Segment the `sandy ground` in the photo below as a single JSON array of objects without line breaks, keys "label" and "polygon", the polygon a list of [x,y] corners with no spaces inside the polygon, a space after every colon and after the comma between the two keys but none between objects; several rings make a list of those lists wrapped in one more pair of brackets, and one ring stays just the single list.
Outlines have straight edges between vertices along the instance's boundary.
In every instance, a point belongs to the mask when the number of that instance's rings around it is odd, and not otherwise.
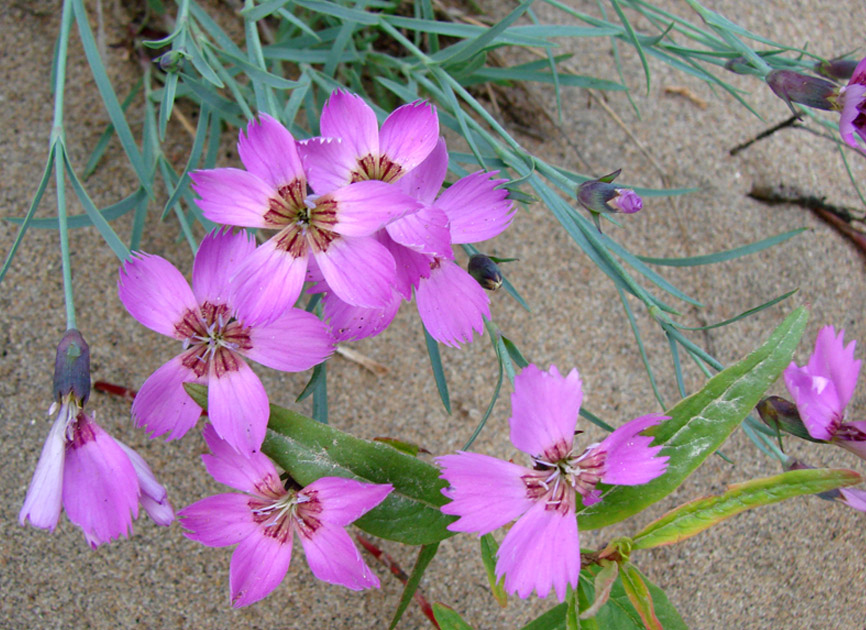
[{"label": "sandy ground", "polygon": [[[819,326],[845,327],[849,338],[866,339],[863,257],[835,231],[804,209],[793,205],[766,206],[745,196],[754,183],[789,184],[836,204],[860,207],[833,144],[798,130],[785,130],[731,158],[729,149],[789,115],[786,107],[755,79],[730,76],[764,117],[762,121],[705,85],[656,62],[648,95],[636,56],[623,47],[625,70],[641,114],[639,120],[622,94],[608,101],[653,160],[583,91],[565,93],[562,131],[546,123],[518,140],[549,161],[601,174],[622,167],[627,184],[662,186],[659,168],[673,185],[700,189],[686,198],[647,200],[644,211],[606,230],[636,253],[657,256],[702,255],[804,226],[808,232],[772,250],[722,265],[661,272],[705,306],[684,309],[683,323],[697,325],[722,321],[793,288],[800,292],[785,303],[739,323],[693,336],[723,362],[730,363],[755,346],[795,305],[809,304],[813,315],[797,358],[802,364]],[[132,539],[90,550],[78,530],[63,519],[54,534],[17,525],[17,515],[46,432],[54,349],[64,327],[59,248],[55,232],[33,230],[28,236],[0,292],[3,349],[0,361],[0,457],[3,463],[0,515],[0,626],[7,628],[352,628],[385,627],[399,599],[402,585],[371,559],[383,589],[359,594],[316,582],[298,553],[286,579],[268,599],[238,612],[228,606],[228,549],[207,549],[184,538],[177,523],[164,530],[141,518]],[[678,546],[636,554],[633,561],[669,594],[690,628],[863,628],[866,623],[863,513],[811,497],[745,513]],[[533,362],[582,371],[587,407],[614,424],[658,409],[613,285],[567,237],[542,206],[521,209],[511,229],[486,248],[497,255],[521,258],[506,270],[534,310],[528,314],[503,293],[492,298],[495,320]],[[389,367],[381,378],[340,357],[329,365],[331,424],[362,437],[389,435],[420,443],[436,455],[460,447],[487,406],[496,372],[487,336],[460,351],[443,350],[455,411],[449,416],[441,409],[428,365],[415,309],[405,306],[392,327],[381,337],[355,344],[354,348]],[[0,136],[3,215],[23,216],[36,188],[51,128],[50,61],[60,13],[53,3],[6,2],[0,10],[2,41]],[[176,349],[131,319],[114,295],[117,261],[93,229],[81,229],[70,237],[79,326],[91,343],[93,378],[136,387]],[[863,48],[864,4],[857,2],[725,1],[707,3],[760,34],[829,56]],[[429,600],[450,604],[478,629],[517,628],[556,602],[514,599],[504,611],[489,596],[474,537],[458,536],[446,541],[421,585]],[[108,430],[140,450],[167,485],[176,508],[220,490],[197,460],[204,443],[195,433],[176,443],[150,441],[130,424],[126,402],[95,394],[89,406]],[[734,465],[714,456],[671,497],[631,522],[582,536],[586,548],[630,532],[671,506],[777,470],[738,430],[723,449]],[[75,35],[70,48],[66,125],[72,162],[80,170],[107,121]],[[88,186],[98,206],[111,204],[134,190],[134,176],[114,144]],[[676,389],[666,340],[642,307],[633,303],[665,401],[675,401]],[[173,222],[157,223],[155,213],[147,222],[142,247],[188,270],[193,257]],[[504,398],[477,444],[478,450],[505,457],[515,455],[507,440],[508,398]],[[866,469],[862,462],[836,448],[790,443],[791,451],[814,464]],[[612,62],[607,42],[576,45],[574,63],[586,74],[609,75]],[[290,406],[308,376],[259,371],[273,400]],[[121,49],[109,48],[106,62],[122,94],[138,71]],[[385,541],[381,545],[407,569],[412,565],[412,550]],[[413,605],[400,626],[407,629],[430,627]],[[8,252],[16,227],[0,222],[0,253]],[[693,392],[704,380],[693,365],[686,365],[686,388]],[[50,186],[38,216],[52,216],[55,194]],[[864,416],[866,398],[860,391],[853,402],[851,418]],[[538,88],[533,96],[553,113],[551,92]],[[227,139],[221,165],[238,162],[231,141]],[[108,42],[122,38],[122,27],[108,19]],[[573,5],[595,15],[596,3],[572,1]],[[669,92],[682,87],[708,105]],[[541,18],[560,19],[547,6],[537,6]],[[579,148],[580,157],[560,140],[564,134]],[[116,223],[122,236],[129,232],[127,216]],[[854,173],[862,182],[864,168],[854,157]],[[184,141],[177,143],[175,158],[183,159]],[[670,2],[672,9],[687,14],[685,4]]]}]

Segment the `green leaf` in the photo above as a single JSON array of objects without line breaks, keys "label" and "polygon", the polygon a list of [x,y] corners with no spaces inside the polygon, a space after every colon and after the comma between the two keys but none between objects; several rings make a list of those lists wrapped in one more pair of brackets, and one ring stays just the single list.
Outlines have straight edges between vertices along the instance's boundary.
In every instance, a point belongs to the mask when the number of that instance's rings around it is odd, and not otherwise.
[{"label": "green leaf", "polygon": [[443,405],[448,414],[451,414],[450,396],[439,349],[438,343],[429,333],[424,326],[425,342],[430,360],[435,382]]},{"label": "green leaf", "polygon": [[655,613],[653,599],[639,571],[629,563],[624,563],[621,568],[620,575],[623,588],[629,600],[640,616],[646,630],[664,630]]},{"label": "green leaf", "polygon": [[438,63],[447,66],[469,60],[486,47],[492,45],[497,38],[532,5],[534,0],[525,0],[502,20],[473,39],[460,42],[447,48],[434,57]]},{"label": "green leaf", "polygon": [[678,542],[695,535],[724,520],[749,509],[778,502],[798,496],[823,492],[837,488],[856,484],[862,481],[861,475],[853,471],[842,469],[806,469],[790,471],[774,476],[731,485],[724,494],[698,499],[676,508],[647,526],[633,538],[633,549],[646,549]]},{"label": "green leaf", "polygon": [[783,370],[790,362],[807,320],[807,312],[802,306],[785,319],[764,344],[740,361],[716,375],[699,391],[681,401],[665,414],[671,417],[654,430],[655,443],[665,445],[660,454],[669,456],[668,467],[664,474],[646,484],[635,486],[615,486],[603,489],[601,502],[578,510],[580,529],[593,529],[618,522],[638,512],[672,492],[711,454],[716,451],[755,406],[769,386],[777,380]]},{"label": "green leaf", "polygon": [[[629,599],[621,577],[613,585],[608,602],[594,618],[601,629],[631,630],[644,630],[645,626],[640,616]],[[677,611],[670,602],[663,590],[651,582],[633,565],[629,565],[632,579],[639,578],[646,588],[651,599],[654,612],[664,630],[687,630],[686,625]],[[582,573],[594,578],[601,569],[597,564],[584,569]],[[620,576],[625,571],[621,569]]]},{"label": "green leaf", "polygon": [[439,626],[440,630],[473,630],[471,626],[455,611],[451,608],[436,601],[432,606],[435,618]]},{"label": "green leaf", "polygon": [[384,437],[374,437],[373,441],[385,444],[405,454],[416,457],[421,450],[421,448],[418,444],[392,438]]},{"label": "green leaf", "polygon": [[571,589],[569,586],[566,602],[567,606],[566,611],[566,630],[581,630],[581,621],[579,617],[579,597],[577,591]]},{"label": "green leaf", "polygon": [[492,534],[485,534],[480,539],[480,544],[482,560],[484,565],[492,595],[501,607],[506,608],[508,597],[504,589],[504,577],[498,581],[495,574],[496,554],[498,550],[498,545]]},{"label": "green leaf", "polygon": [[389,630],[395,628],[417,590],[424,573],[438,551],[439,543],[428,545],[424,545],[420,548],[419,553],[411,574],[406,582],[400,601],[389,626]]},{"label": "green leaf", "polygon": [[644,262],[659,265],[679,267],[687,267],[717,263],[730,260],[761,251],[772,246],[783,242],[803,232],[807,228],[799,228],[743,246],[711,254],[699,256],[678,258],[657,258],[641,256],[636,257]]}]

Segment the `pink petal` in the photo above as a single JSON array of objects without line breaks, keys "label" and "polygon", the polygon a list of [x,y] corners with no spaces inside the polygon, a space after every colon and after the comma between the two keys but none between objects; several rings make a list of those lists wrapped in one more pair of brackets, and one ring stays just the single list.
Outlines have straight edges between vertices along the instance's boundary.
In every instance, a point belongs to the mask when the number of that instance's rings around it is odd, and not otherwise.
[{"label": "pink petal", "polygon": [[411,300],[413,288],[417,288],[421,278],[429,278],[432,272],[431,265],[434,261],[434,257],[425,254],[421,254],[395,242],[388,236],[387,231],[383,230],[376,236],[388,249],[395,261],[396,269],[396,289],[405,300]]},{"label": "pink petal", "polygon": [[351,183],[353,178],[353,171],[358,168],[358,158],[353,147],[350,143],[343,143],[340,138],[317,137],[303,141],[298,144],[298,148],[303,161],[309,185],[316,194],[326,194]]},{"label": "pink petal", "polygon": [[260,113],[257,120],[250,121],[245,133],[239,131],[238,150],[240,158],[247,170],[254,174],[269,185],[272,190],[277,190],[281,187],[289,184],[296,179],[304,180],[304,172],[294,138],[282,124],[267,114]]},{"label": "pink petal", "polygon": [[394,259],[386,248],[373,238],[367,237],[358,238],[342,237],[331,242],[326,251],[313,253],[320,270],[328,284],[338,297],[349,304],[371,308],[380,308],[385,306],[391,301],[395,272]]},{"label": "pink petal", "polygon": [[371,235],[393,220],[418,211],[421,206],[415,199],[402,192],[396,187],[378,180],[367,180],[350,184],[339,189],[327,196],[337,201],[337,223],[333,227],[333,231],[343,235],[359,237]]},{"label": "pink petal", "polygon": [[177,512],[183,526],[187,531],[184,536],[209,547],[222,547],[239,543],[256,532],[258,525],[254,522],[249,504],[250,498],[244,495],[235,493],[226,493],[205,498]]},{"label": "pink petal", "polygon": [[159,526],[168,527],[175,518],[174,510],[166,498],[162,501],[157,501],[148,495],[142,494],[139,499],[141,506],[152,520]]},{"label": "pink petal", "polygon": [[340,527],[347,526],[381,503],[394,488],[391,484],[364,483],[356,480],[338,477],[322,477],[304,488],[299,494],[312,500],[310,504],[299,504],[299,515],[304,511],[306,505],[317,503],[321,510],[316,512],[315,517],[323,522]]},{"label": "pink petal", "polygon": [[396,184],[400,189],[426,205],[433,205],[437,195],[441,188],[447,173],[448,163],[448,155],[444,139],[440,137],[432,151],[422,163],[403,176]]},{"label": "pink petal", "polygon": [[461,517],[447,527],[452,531],[473,532],[483,535],[501,527],[525,513],[536,502],[527,495],[527,487],[522,477],[532,472],[521,466],[482,454],[459,451],[455,454],[438,457],[434,460],[442,469],[441,477],[451,485],[442,493],[453,500],[440,509],[444,513]]},{"label": "pink petal", "polygon": [[[840,114],[839,128],[841,136],[846,143],[855,148],[861,148],[856,139],[855,133],[859,135],[863,138],[865,129],[857,126],[856,121],[862,112],[862,108],[866,105],[866,85],[851,83],[840,90],[840,99],[842,106],[842,110]],[[862,61],[858,66],[862,65]]]},{"label": "pink petal", "polygon": [[849,85],[852,84],[866,84],[866,58],[863,58],[856,66],[851,78],[849,81]]},{"label": "pink petal", "polygon": [[309,530],[298,530],[300,540],[304,549],[307,561],[313,574],[319,579],[329,583],[342,585],[352,590],[360,590],[368,588],[378,588],[380,584],[378,578],[365,563],[349,535],[342,527],[323,522],[311,533],[307,535]]},{"label": "pink petal", "polygon": [[824,376],[814,376],[810,374],[807,367],[798,367],[793,361],[785,370],[783,374],[786,385],[794,400],[801,418],[809,433],[813,438],[827,440],[831,439],[841,423],[844,410],[841,404],[833,382]]},{"label": "pink petal", "polygon": [[170,504],[167,500],[167,491],[157,480],[152,471],[143,458],[134,450],[119,440],[115,440],[116,444],[122,449],[127,456],[135,471],[140,490],[140,503],[153,521],[161,526],[168,526],[174,519],[174,512]]},{"label": "pink petal", "polygon": [[634,419],[619,427],[603,440],[597,448],[606,452],[605,472],[601,480],[604,484],[637,485],[645,483],[663,474],[667,468],[668,456],[658,456],[658,452],[662,449],[662,445],[650,447],[653,437],[637,435],[647,428],[670,418],[660,414],[650,414]]},{"label": "pink petal", "polygon": [[320,123],[320,131],[322,136],[339,139],[346,148],[346,152],[356,160],[369,155],[377,156],[380,154],[378,124],[375,114],[361,97],[342,90],[338,90],[332,93],[323,108]]},{"label": "pink petal", "polygon": [[193,269],[193,290],[198,303],[202,304],[206,301],[216,305],[230,302],[230,281],[232,276],[256,249],[255,238],[244,230],[234,233],[229,229],[214,230],[203,239],[196,254]]},{"label": "pink petal", "polygon": [[381,333],[390,325],[397,313],[402,301],[400,295],[394,292],[391,300],[385,307],[378,309],[353,306],[341,300],[329,291],[323,299],[324,318],[329,321],[331,335],[336,342],[353,341],[375,336]]},{"label": "pink petal", "polygon": [[238,545],[232,556],[230,568],[230,588],[232,605],[236,608],[246,606],[262,599],[277,587],[285,576],[291,563],[292,541],[291,533],[285,541],[270,536],[268,532],[259,527]]},{"label": "pink petal", "polygon": [[246,363],[237,355],[232,354],[231,366],[224,371],[212,361],[208,376],[208,416],[217,434],[239,452],[249,456],[260,450],[266,431],[269,414],[269,406],[267,394],[260,380]]},{"label": "pink petal", "polygon": [[478,242],[495,237],[509,226],[515,214],[514,204],[507,199],[508,191],[503,188],[494,188],[508,180],[494,179],[496,172],[479,171],[462,178],[444,191],[435,204],[449,216],[452,243],[457,244]]},{"label": "pink petal", "polygon": [[379,155],[387,157],[391,161],[401,166],[403,172],[410,171],[423,162],[435,147],[439,139],[439,126],[436,108],[428,102],[419,100],[396,109],[385,120],[379,133]]},{"label": "pink petal", "polygon": [[201,409],[189,396],[183,387],[184,382],[204,384],[206,380],[196,376],[194,372],[183,365],[181,361],[183,355],[178,355],[157,369],[144,383],[133,401],[131,413],[135,425],[145,429],[154,438],[170,432],[169,440],[178,439],[194,426],[201,414]]},{"label": "pink petal", "polygon": [[516,376],[511,400],[510,437],[515,447],[532,456],[545,456],[550,463],[563,458],[571,452],[578,414],[582,400],[582,382],[576,369],[572,369],[564,378],[553,364],[547,373],[530,364]]},{"label": "pink petal", "polygon": [[420,253],[432,255],[442,258],[453,259],[454,255],[451,246],[451,239],[447,215],[437,207],[427,206],[417,212],[400,218],[386,226],[386,231],[395,242]]},{"label": "pink petal", "polygon": [[143,325],[161,334],[179,339],[183,338],[176,332],[176,325],[189,311],[198,313],[198,303],[185,278],[171,263],[161,257],[137,252],[122,265],[119,271],[117,287],[119,298],[131,315]]},{"label": "pink petal", "polygon": [[852,341],[845,347],[844,342],[844,330],[841,330],[837,338],[833,326],[827,326],[820,330],[816,339],[815,348],[806,367],[811,375],[828,377],[833,384],[842,408],[846,407],[852,397],[858,378],[861,365],[861,360],[853,360],[857,341]]},{"label": "pink petal", "polygon": [[60,408],[43,447],[33,476],[29,485],[24,503],[19,513],[19,523],[23,526],[28,518],[32,525],[39,528],[53,530],[56,526],[61,509],[66,436],[66,428],[72,414],[77,412],[78,406],[63,403]]},{"label": "pink petal", "polygon": [[213,425],[207,424],[203,432],[205,440],[212,454],[202,454],[202,459],[209,474],[218,482],[244,492],[260,496],[280,495],[284,492],[283,485],[279,478],[279,474],[272,461],[262,453],[247,454],[238,452],[225,440],[218,435]]},{"label": "pink petal", "polygon": [[235,308],[238,317],[245,325],[249,325],[274,321],[295,304],[302,290],[307,268],[307,254],[296,258],[285,250],[275,248],[276,237],[269,240],[255,250],[232,278],[232,294],[231,303]]},{"label": "pink petal", "polygon": [[474,330],[483,335],[485,317],[490,318],[489,297],[477,281],[461,268],[451,261],[437,258],[438,266],[434,263],[429,278],[420,281],[415,293],[417,308],[426,328],[432,337],[446,345],[457,347],[462,343],[468,343],[472,341]]},{"label": "pink petal", "polygon": [[105,431],[84,414],[80,414],[72,442],[67,442],[63,486],[63,505],[69,520],[81,528],[93,547],[132,532],[132,520],[138,515],[139,487],[135,471],[126,454]]},{"label": "pink petal", "polygon": [[498,579],[505,575],[505,591],[511,594],[515,593],[522,598],[528,598],[534,589],[539,597],[545,598],[553,587],[559,600],[564,602],[568,585],[577,588],[580,570],[580,552],[577,520],[573,510],[564,512],[540,500],[522,517],[513,526],[503,540],[497,554],[496,575]]},{"label": "pink petal", "polygon": [[840,488],[841,500],[853,508],[866,513],[866,491],[860,489],[844,488]]},{"label": "pink petal", "polygon": [[218,169],[194,171],[190,175],[192,188],[200,197],[196,202],[206,218],[217,223],[245,227],[258,228],[267,227],[264,217],[270,208],[270,199],[277,194],[277,189],[252,173],[234,168],[218,168]]},{"label": "pink petal", "polygon": [[326,360],[333,352],[334,346],[325,324],[315,316],[300,309],[292,308],[275,321],[269,324],[255,326],[249,330],[252,348],[243,352],[247,357],[273,369],[289,372],[299,372],[310,368]]}]

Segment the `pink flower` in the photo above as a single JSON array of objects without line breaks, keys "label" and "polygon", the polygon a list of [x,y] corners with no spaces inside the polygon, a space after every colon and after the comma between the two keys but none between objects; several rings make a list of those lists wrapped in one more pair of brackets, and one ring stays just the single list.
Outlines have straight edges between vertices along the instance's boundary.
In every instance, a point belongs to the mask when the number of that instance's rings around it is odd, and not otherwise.
[{"label": "pink flower", "polygon": [[230,570],[231,603],[236,607],[246,606],[263,598],[275,589],[289,570],[294,534],[298,534],[311,570],[318,579],[356,590],[379,587],[379,580],[366,564],[344,528],[383,501],[393,488],[390,484],[368,484],[345,478],[323,477],[302,489],[285,487],[276,468],[268,458],[259,452],[248,458],[239,455],[208,425],[203,433],[213,455],[202,455],[207,471],[218,481],[246,494],[229,493],[212,496],[192,504],[179,512],[188,537],[210,547],[238,545],[232,556]]},{"label": "pink flower", "polygon": [[534,589],[540,597],[546,597],[552,587],[560,601],[564,601],[568,585],[577,588],[580,566],[580,552],[576,513],[579,494],[584,506],[600,501],[597,484],[639,485],[658,477],[666,469],[668,457],[658,456],[661,446],[650,447],[651,439],[639,433],[667,418],[656,413],[639,417],[618,428],[600,443],[579,450],[574,444],[575,429],[582,398],[581,380],[576,369],[562,377],[554,365],[547,373],[530,364],[516,377],[512,396],[511,439],[513,445],[531,457],[533,467],[529,468],[480,454],[460,452],[435,459],[443,469],[441,475],[451,486],[442,492],[453,500],[441,508],[444,513],[460,516],[449,528],[453,531],[488,533],[517,519],[503,540],[497,555],[496,574],[499,579],[505,574],[505,590],[526,599]]},{"label": "pink flower", "polygon": [[862,140],[866,141],[866,57],[857,64],[857,65],[847,85],[839,90],[839,94],[836,100],[837,106],[842,111],[839,124],[840,133],[844,141],[851,146],[862,150],[855,137],[855,132]]},{"label": "pink flower", "polygon": [[845,422],[845,409],[853,394],[859,375],[861,360],[854,360],[855,340],[844,346],[844,329],[837,336],[832,325],[821,329],[816,339],[815,348],[806,365],[800,368],[794,361],[784,371],[785,383],[794,400],[804,425],[811,436],[816,439],[831,441],[866,459],[866,421]]},{"label": "pink flower", "polygon": [[139,503],[157,524],[167,526],[173,521],[174,515],[164,487],[158,483],[150,469],[138,453],[110,436],[82,410],[89,394],[89,352],[85,341],[77,330],[69,330],[58,348],[58,359],[55,371],[55,393],[59,396],[49,412],[56,415],[52,428],[44,445],[19,516],[19,524],[24,525],[28,520],[35,527],[52,530],[56,527],[62,506],[70,521],[81,528],[88,543],[93,547],[131,533],[133,519],[138,517]]},{"label": "pink flower", "polygon": [[201,411],[182,387],[184,383],[207,384],[209,417],[219,435],[240,452],[257,452],[264,438],[269,414],[268,397],[261,382],[242,357],[246,357],[274,369],[290,372],[303,371],[327,359],[333,351],[333,346],[324,324],[311,314],[292,307],[267,324],[249,314],[248,305],[236,296],[230,278],[254,254],[255,242],[246,232],[214,231],[202,241],[194,262],[192,290],[178,270],[167,261],[157,256],[139,253],[125,263],[119,272],[118,291],[121,300],[131,315],[148,328],[183,342],[184,351],[156,370],[144,383],[132,406],[133,420],[156,436],[169,433],[169,439],[181,438],[197,421]]},{"label": "pink flower", "polygon": [[198,203],[206,218],[222,224],[278,230],[276,234],[255,251],[235,273],[236,295],[252,317],[265,322],[273,321],[294,304],[301,292],[310,259],[314,259],[319,269],[337,295],[350,304],[378,308],[389,301],[394,277],[394,262],[387,250],[370,236],[394,218],[417,210],[418,204],[408,196],[381,181],[361,181],[347,185],[315,189],[316,194],[308,194],[307,179],[294,138],[277,120],[263,114],[239,135],[238,150],[246,169],[222,168],[194,172],[191,176],[194,189],[201,198]]}]

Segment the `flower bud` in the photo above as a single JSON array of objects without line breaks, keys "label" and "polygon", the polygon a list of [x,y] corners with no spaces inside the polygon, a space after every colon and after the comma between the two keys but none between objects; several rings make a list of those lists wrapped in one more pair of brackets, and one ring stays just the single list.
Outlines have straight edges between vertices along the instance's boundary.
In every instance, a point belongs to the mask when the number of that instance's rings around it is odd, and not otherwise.
[{"label": "flower bud", "polygon": [[851,78],[858,63],[858,60],[837,58],[830,60],[817,62],[814,67],[815,72],[829,79],[848,80]]},{"label": "flower bud", "polygon": [[89,397],[91,384],[90,375],[90,357],[88,345],[79,331],[75,329],[68,329],[57,348],[53,387],[55,400],[59,402],[63,398],[71,393],[79,402],[82,407]]},{"label": "flower bud", "polygon": [[788,104],[790,108],[795,112],[792,103],[796,102],[816,109],[831,110],[835,108],[835,100],[838,93],[838,88],[834,83],[820,78],[807,76],[794,71],[786,70],[773,70],[766,77],[766,82],[773,92]]},{"label": "flower bud", "polygon": [[597,215],[604,213],[624,213],[629,214],[637,212],[642,209],[642,198],[631,189],[615,187],[612,183],[620,173],[622,169],[618,170],[596,179],[583,182],[578,186],[577,195],[579,203],[592,213],[597,226],[599,226]]},{"label": "flower bud", "polygon": [[811,437],[801,419],[796,405],[778,396],[771,396],[761,400],[756,406],[756,410],[763,422],[773,430],[782,431],[803,439],[814,442],[823,442]]},{"label": "flower bud", "polygon": [[476,254],[470,257],[467,269],[470,275],[485,289],[489,291],[496,291],[502,284],[503,278],[497,264],[487,256],[482,254]]},{"label": "flower bud", "polygon": [[176,50],[171,50],[153,59],[153,62],[164,72],[177,72],[181,62],[185,55],[183,52]]}]

